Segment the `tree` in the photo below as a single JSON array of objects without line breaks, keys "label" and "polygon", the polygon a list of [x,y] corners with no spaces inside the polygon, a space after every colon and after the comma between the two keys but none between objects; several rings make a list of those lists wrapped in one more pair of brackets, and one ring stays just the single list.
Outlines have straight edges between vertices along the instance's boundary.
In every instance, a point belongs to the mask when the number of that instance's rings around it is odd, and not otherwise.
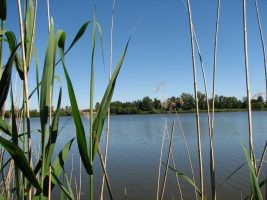
[{"label": "tree", "polygon": [[161,101],[156,98],[154,98],[153,105],[153,106],[155,110],[159,110],[162,109],[161,102]]},{"label": "tree", "polygon": [[189,110],[195,108],[195,100],[193,96],[194,95],[192,95],[188,93],[182,93],[180,97],[183,102],[183,106],[182,107],[183,110]]},{"label": "tree", "polygon": [[142,101],[142,110],[145,111],[149,111],[149,112],[153,111],[153,103],[152,99],[147,96],[148,97],[144,97]]},{"label": "tree", "polygon": [[197,92],[198,97],[199,109],[201,110],[205,110],[207,106],[206,105],[206,95],[200,92]]}]

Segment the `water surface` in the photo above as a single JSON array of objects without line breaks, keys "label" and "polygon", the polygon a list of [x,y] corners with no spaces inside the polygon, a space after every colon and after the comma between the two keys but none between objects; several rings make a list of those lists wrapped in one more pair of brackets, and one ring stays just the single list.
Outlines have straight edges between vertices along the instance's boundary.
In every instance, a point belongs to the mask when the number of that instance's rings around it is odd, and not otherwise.
[{"label": "water surface", "polygon": [[[173,141],[173,151],[177,169],[190,177],[192,177],[188,158],[181,130],[182,126],[187,141],[190,152],[197,184],[199,179],[197,145],[197,138],[194,113],[178,114],[181,124],[181,128],[179,125],[177,115],[173,114],[141,115],[125,115],[111,116],[111,121],[110,138],[107,169],[111,183],[112,190],[116,199],[125,199],[125,188],[127,192],[127,199],[142,200],[156,199],[158,169],[161,145],[165,124],[167,121],[168,133],[171,133],[171,124],[174,119],[176,123]],[[217,187],[218,199],[240,199],[240,195],[244,196],[248,194],[250,185],[248,173],[246,164],[228,181],[222,185],[221,184],[232,172],[245,162],[244,154],[240,142],[241,137],[247,144],[248,138],[247,112],[230,112],[228,113],[215,113],[214,145],[215,153],[216,183]],[[267,112],[253,112],[253,121],[254,145],[256,156],[259,159],[267,138]],[[204,182],[205,195],[210,196],[209,155],[209,141],[207,121],[207,113],[200,113],[201,124],[201,135],[203,152]],[[75,137],[75,127],[71,117],[62,117],[60,123],[63,128],[58,139],[57,148],[57,153],[71,138]],[[75,140],[66,168],[69,173],[73,167],[73,175],[77,180],[79,186],[79,155],[76,141]],[[179,199],[179,194],[174,173],[170,171],[168,178],[164,199]],[[101,175],[101,167],[97,158],[94,164],[95,174],[95,196],[98,200]],[[194,199],[194,191],[192,186],[188,185],[184,180],[180,179],[184,199]],[[87,199],[88,195],[88,178],[83,168],[82,170],[82,199]],[[39,120],[37,118],[32,120],[32,129],[37,129],[39,125]],[[167,148],[168,142],[166,137],[163,159],[166,163],[167,155]],[[85,118],[83,122],[87,131],[89,128],[89,122]],[[266,167],[263,167],[261,181],[266,175]],[[56,190],[52,193],[55,198],[59,195]],[[105,137],[103,133],[101,140],[102,148]],[[162,166],[161,174],[164,174],[165,166]],[[39,139],[35,136],[34,142],[37,143]],[[107,199],[107,192],[105,196]]]}]

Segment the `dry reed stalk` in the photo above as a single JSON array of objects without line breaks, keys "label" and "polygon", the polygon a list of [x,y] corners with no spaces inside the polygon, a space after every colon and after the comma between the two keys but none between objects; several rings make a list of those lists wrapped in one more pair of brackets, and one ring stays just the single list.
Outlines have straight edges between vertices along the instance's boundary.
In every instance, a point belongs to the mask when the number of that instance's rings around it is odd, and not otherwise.
[{"label": "dry reed stalk", "polygon": [[[211,177],[212,195],[212,199],[215,200],[216,200],[216,191],[215,172],[215,167],[213,149],[213,142],[214,124],[214,117],[215,99],[215,95],[216,81],[217,57],[218,35],[219,29],[220,11],[220,7],[221,3],[220,0],[218,0],[217,7],[216,27],[215,34],[214,46],[213,63],[213,77],[212,96],[212,114],[210,130],[210,158],[211,162],[210,163]],[[207,102],[208,104],[209,106],[209,102]]]},{"label": "dry reed stalk", "polygon": [[165,126],[162,138],[161,150],[159,164],[158,175],[157,190],[157,197],[156,199],[158,200],[159,198],[159,191],[160,181],[161,171],[162,161],[162,157],[164,145],[165,137],[167,130],[167,119],[165,122]]},{"label": "dry reed stalk", "polygon": [[[109,81],[110,81],[112,73],[113,57],[113,36],[114,18],[115,6],[116,0],[113,0],[112,13],[111,22],[110,39],[110,58],[109,75]],[[110,124],[110,107],[108,110],[107,117],[107,121],[106,138],[105,150],[104,163],[105,168],[107,165],[107,160],[108,150],[109,142]],[[102,177],[101,190],[100,200],[103,200],[105,180],[105,177],[103,173]]]},{"label": "dry reed stalk", "polygon": [[161,196],[160,200],[163,200],[163,198],[165,190],[168,173],[170,160],[170,157],[171,152],[173,137],[174,133],[175,121],[173,121],[171,135],[169,142],[169,147],[167,160],[165,172],[164,176],[162,189],[161,193],[160,197]]},{"label": "dry reed stalk", "polygon": [[[185,144],[187,154],[187,158],[188,156],[191,171],[193,183],[196,185],[196,183],[194,173],[192,161],[191,156],[187,142],[184,131],[182,127],[182,125],[179,117],[177,111],[176,112],[177,120],[181,131],[182,133],[183,140]],[[196,200],[198,199],[198,194],[196,188],[194,188],[195,192],[195,194]]]},{"label": "dry reed stalk", "polygon": [[110,182],[107,174],[106,167],[105,168],[103,157],[101,151],[100,145],[96,136],[95,139],[97,145],[97,149],[98,153],[102,168],[103,174],[105,175],[105,179],[107,186],[107,188],[109,192],[110,199],[112,200],[114,199],[112,193]]},{"label": "dry reed stalk", "polygon": [[199,45],[197,39],[196,34],[194,29],[194,34],[195,42],[200,60],[202,72],[203,79],[205,91],[206,96],[206,100],[208,119],[209,134],[210,144],[210,170],[211,180],[212,198],[214,200],[216,200],[216,194],[215,175],[215,168],[214,155],[213,140],[212,121],[210,113],[210,110],[208,90],[206,80],[205,70],[203,61]]},{"label": "dry reed stalk", "polygon": [[212,97],[212,132],[213,134],[214,124],[214,116],[215,100],[216,83],[216,78],[217,62],[217,52],[218,36],[219,28],[220,12],[220,0],[218,0],[217,12],[216,25],[215,36],[213,58],[213,80]]},{"label": "dry reed stalk", "polygon": [[256,10],[257,18],[259,29],[261,39],[261,43],[263,52],[264,65],[265,71],[265,77],[266,85],[266,89],[265,94],[266,92],[266,98],[265,103],[267,103],[267,66],[266,55],[266,51],[265,46],[263,33],[262,28],[260,17],[258,6],[258,0],[255,0],[255,4]]},{"label": "dry reed stalk", "polygon": [[204,198],[204,188],[203,184],[204,184],[203,179],[203,175],[202,156],[201,137],[200,126],[199,111],[198,102],[197,89],[196,70],[195,58],[194,45],[194,39],[193,28],[192,17],[191,13],[190,0],[187,0],[187,4],[189,19],[190,28],[191,40],[192,61],[193,67],[194,85],[195,102],[196,110],[196,124],[197,130],[198,148],[199,165],[200,171],[199,169],[200,177],[200,184],[201,200],[205,199]]},{"label": "dry reed stalk", "polygon": [[253,143],[253,138],[252,121],[252,117],[251,102],[250,89],[249,70],[248,60],[248,56],[247,31],[246,11],[246,0],[243,0],[243,21],[244,39],[244,47],[245,61],[246,79],[246,89],[247,93],[248,111],[248,116],[249,134],[249,144],[250,158],[254,167],[255,167],[256,170],[256,165],[254,156]]},{"label": "dry reed stalk", "polygon": [[[180,183],[179,178],[177,173],[175,173],[177,186],[179,190],[180,198],[182,200],[183,200],[183,196],[182,189]],[[174,170],[176,171],[177,170],[175,160],[173,154],[172,147],[171,149],[171,153],[170,151],[172,160]]]},{"label": "dry reed stalk", "polygon": [[[32,168],[32,157],[31,142],[30,123],[29,103],[28,94],[28,84],[27,69],[25,56],[24,37],[23,24],[22,20],[21,5],[20,0],[17,0],[19,17],[20,35],[21,39],[22,46],[21,44],[22,52],[23,68],[23,72],[24,82],[23,80],[24,86],[24,92],[26,108],[27,129],[28,143],[28,156],[29,164]],[[28,199],[31,200],[31,189],[28,194]]]},{"label": "dry reed stalk", "polygon": [[267,141],[266,141],[264,149],[262,154],[258,168],[256,172],[257,179],[259,177],[260,173],[263,163],[266,151],[267,145]]}]

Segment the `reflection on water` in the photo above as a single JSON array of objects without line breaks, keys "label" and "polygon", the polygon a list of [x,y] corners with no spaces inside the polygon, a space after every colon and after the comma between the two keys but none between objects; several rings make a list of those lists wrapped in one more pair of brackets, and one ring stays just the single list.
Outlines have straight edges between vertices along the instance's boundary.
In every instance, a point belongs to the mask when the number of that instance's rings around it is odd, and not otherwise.
[{"label": "reflection on water", "polygon": [[[169,133],[170,132],[172,120],[176,120],[175,134],[173,142],[173,150],[177,168],[182,172],[191,177],[191,172],[186,150],[177,120],[177,116],[173,114],[161,114],[157,115],[123,115],[111,117],[110,143],[110,147],[108,155],[108,164],[107,168],[110,179],[113,192],[116,199],[124,199],[124,192],[126,187],[128,199],[134,199],[143,200],[156,199],[157,179],[161,142],[165,124],[167,120]],[[227,182],[221,186],[222,181],[236,169],[246,161],[240,143],[240,137],[247,143],[248,137],[247,112],[238,112],[234,113],[216,113],[215,118],[214,141],[216,177],[216,183],[218,192],[218,199],[237,199],[248,194],[249,188],[249,178],[246,165],[239,171]],[[191,113],[179,114],[180,121],[187,140],[193,163],[196,180],[198,180],[198,167],[197,144],[195,120],[195,114]],[[257,157],[259,159],[266,141],[267,123],[267,112],[253,112],[254,149]],[[201,135],[203,151],[204,183],[204,187],[206,195],[210,195],[209,157],[209,142],[207,122],[207,114],[201,112]],[[65,143],[75,136],[75,128],[72,119],[68,117],[62,117],[60,123],[62,125],[68,120],[59,136],[56,150],[58,153]],[[79,155],[76,141],[72,148],[71,156],[69,157],[66,170],[70,172],[72,167],[72,159],[73,161],[73,173],[79,183]],[[179,198],[179,195],[174,174],[170,172],[168,177],[165,196],[165,199]],[[99,193],[99,188],[101,177],[101,170],[98,159],[94,162],[95,176],[95,194],[97,200]],[[192,187],[182,180],[180,180],[182,186],[184,199],[194,199],[194,191]],[[83,169],[82,182],[82,199],[87,199],[88,193],[88,177]],[[39,119],[32,119],[32,128],[36,130],[39,125]],[[164,160],[166,160],[167,148],[167,140],[165,141]],[[85,127],[88,133],[89,121],[83,120]],[[262,171],[262,175],[261,179],[266,176],[266,166]],[[34,142],[38,144],[39,138],[35,135]],[[55,189],[53,193],[54,197],[59,196]],[[102,137],[102,148],[105,137]]]}]

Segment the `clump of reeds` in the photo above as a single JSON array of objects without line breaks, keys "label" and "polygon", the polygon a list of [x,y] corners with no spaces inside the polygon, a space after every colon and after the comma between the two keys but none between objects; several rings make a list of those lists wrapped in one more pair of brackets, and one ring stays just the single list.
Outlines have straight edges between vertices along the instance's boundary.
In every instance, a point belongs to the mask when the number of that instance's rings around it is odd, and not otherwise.
[{"label": "clump of reeds", "polygon": [[[70,183],[69,179],[64,169],[64,164],[70,151],[74,138],[69,141],[62,149],[58,155],[54,155],[54,150],[56,145],[59,132],[60,109],[61,105],[62,90],[60,88],[55,113],[52,112],[53,103],[52,98],[54,94],[54,78],[56,67],[61,61],[65,75],[77,133],[76,135],[81,159],[88,174],[92,177],[93,173],[93,161],[97,151],[102,162],[103,172],[111,196],[111,191],[104,161],[99,147],[99,143],[105,119],[114,90],[116,80],[124,59],[130,39],[127,43],[122,55],[112,75],[98,112],[95,117],[93,115],[94,81],[94,54],[97,30],[102,39],[102,34],[100,26],[95,17],[93,21],[89,21],[83,24],[70,45],[65,51],[65,42],[66,34],[63,30],[59,30],[55,33],[53,20],[50,16],[49,0],[47,2],[48,30],[49,34],[42,76],[39,82],[38,65],[36,67],[36,87],[30,94],[28,90],[28,71],[30,69],[34,46],[36,21],[37,1],[29,0],[25,1],[25,17],[22,16],[21,0],[17,0],[18,6],[20,34],[20,43],[18,43],[14,33],[4,29],[4,23],[6,20],[6,10],[7,2],[4,0],[0,0],[0,16],[2,25],[0,35],[0,76],[0,110],[2,111],[10,92],[12,109],[11,110],[11,125],[7,123],[4,119],[0,119],[0,128],[1,132],[5,133],[5,137],[0,136],[0,143],[3,148],[1,152],[1,172],[3,183],[1,192],[6,198],[10,198],[10,185],[14,179],[14,193],[13,197],[17,199],[32,199],[32,195],[37,199],[51,199],[51,191],[57,183],[63,195],[70,199],[74,199],[74,195]],[[90,144],[88,149],[85,132],[82,122],[71,81],[65,63],[65,56],[84,34],[89,24],[93,24],[91,64],[90,109]],[[29,100],[35,92],[37,93],[39,109],[40,111],[41,153],[39,157],[37,155],[37,163],[33,166],[32,159],[32,151],[30,121],[29,108],[30,110]],[[17,72],[23,84],[23,99],[22,106],[19,110],[22,112],[23,133],[17,126],[16,114],[13,98],[13,94],[11,86],[12,73]],[[2,59],[4,40],[6,40],[9,48],[10,55],[3,71]],[[90,198],[93,199],[93,180],[91,177],[90,192]],[[10,159],[5,160],[3,155],[6,151],[11,155]],[[56,62],[58,48],[60,53],[60,60]],[[13,63],[16,67],[17,71],[13,71]],[[21,54],[17,51],[20,47],[22,49]],[[37,61],[37,53],[34,54]],[[13,168],[15,173],[12,176]]]}]

